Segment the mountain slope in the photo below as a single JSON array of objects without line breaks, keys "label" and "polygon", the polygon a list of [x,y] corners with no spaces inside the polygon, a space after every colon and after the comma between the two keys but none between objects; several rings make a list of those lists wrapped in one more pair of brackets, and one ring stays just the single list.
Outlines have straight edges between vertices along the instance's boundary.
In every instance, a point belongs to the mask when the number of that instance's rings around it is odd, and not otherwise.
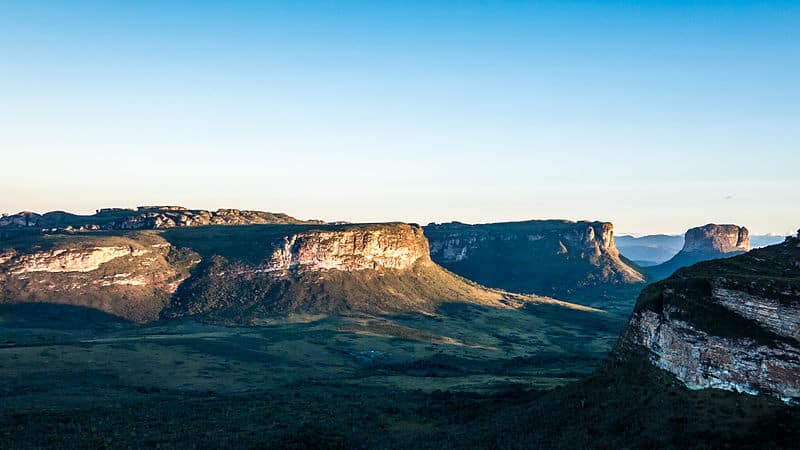
[{"label": "mountain slope", "polygon": [[176,227],[158,230],[40,234],[22,231],[0,241],[0,303],[47,302],[89,307],[140,322],[190,316],[226,323],[252,324],[274,314],[303,313],[323,314],[420,312],[431,313],[443,303],[459,302],[503,308],[522,306],[529,301],[579,308],[552,299],[515,295],[485,288],[446,271],[430,260],[427,241],[418,225],[394,224],[331,225],[267,225]]},{"label": "mountain slope", "polygon": [[644,349],[653,364],[673,374],[690,388],[718,388],[756,394],[763,393],[786,399],[800,399],[800,240],[790,238],[782,244],[755,250],[732,258],[704,262],[679,270],[671,277],[648,287],[642,293],[628,327],[620,340],[622,355]]},{"label": "mountain slope", "polygon": [[433,260],[456,273],[485,285],[515,292],[539,294],[571,299],[580,297],[580,293],[608,286],[642,285],[644,277],[631,262],[620,255],[614,244],[613,227],[610,223],[596,222],[575,222],[554,220],[471,225],[455,223],[427,225],[425,232],[431,243],[431,255]]}]

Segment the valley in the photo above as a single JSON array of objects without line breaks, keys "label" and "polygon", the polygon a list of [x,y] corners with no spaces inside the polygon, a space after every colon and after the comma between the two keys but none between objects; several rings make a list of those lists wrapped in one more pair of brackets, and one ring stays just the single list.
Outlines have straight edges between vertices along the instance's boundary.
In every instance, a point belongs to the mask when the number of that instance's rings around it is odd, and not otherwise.
[{"label": "valley", "polygon": [[[653,267],[642,268],[618,253],[611,224],[599,222],[537,221],[481,225],[333,224],[303,222],[263,223],[263,213],[249,212],[260,223],[216,223],[173,219],[184,213],[174,207],[147,207],[161,218],[136,228],[81,229],[64,218],[55,230],[9,221],[0,227],[0,434],[9,447],[182,447],[182,441],[210,447],[280,446],[290,448],[486,448],[588,448],[728,445],[747,446],[762,429],[774,430],[774,445],[781,448],[797,436],[797,411],[796,360],[797,240],[739,255],[746,246],[746,229],[712,226],[688,232],[683,251],[699,258],[727,257],[680,269],[666,280],[651,285]],[[778,317],[763,313],[762,304],[783,310]]]}]

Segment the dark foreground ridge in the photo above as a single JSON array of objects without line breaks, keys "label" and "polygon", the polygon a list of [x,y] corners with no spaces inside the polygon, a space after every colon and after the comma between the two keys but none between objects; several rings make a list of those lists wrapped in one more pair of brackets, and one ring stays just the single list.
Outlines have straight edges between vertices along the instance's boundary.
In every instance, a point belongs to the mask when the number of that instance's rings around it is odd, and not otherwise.
[{"label": "dark foreground ridge", "polygon": [[694,389],[716,388],[753,394],[768,394],[792,403],[800,399],[800,240],[790,237],[784,243],[751,251],[736,257],[705,262],[678,270],[672,277],[647,287],[641,295],[629,325],[620,342],[622,355],[644,349],[652,363],[672,374],[687,386]]}]

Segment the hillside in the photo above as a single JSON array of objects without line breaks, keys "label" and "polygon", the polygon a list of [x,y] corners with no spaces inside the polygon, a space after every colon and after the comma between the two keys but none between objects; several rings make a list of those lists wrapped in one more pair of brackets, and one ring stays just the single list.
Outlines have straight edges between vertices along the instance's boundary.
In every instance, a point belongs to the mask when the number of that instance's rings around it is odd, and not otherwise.
[{"label": "hillside", "polygon": [[425,227],[425,234],[431,242],[431,259],[453,272],[488,286],[515,292],[540,294],[578,301],[607,288],[642,287],[645,278],[630,261],[620,255],[614,243],[612,224],[601,222],[577,222],[552,220],[471,225],[459,223],[432,224]]},{"label": "hillside", "polygon": [[671,373],[687,386],[697,389],[711,387],[748,393],[773,395],[788,401],[800,398],[800,240],[790,239],[781,244],[751,251],[736,257],[705,262],[681,269],[667,279],[649,286],[642,293],[628,327],[620,340],[620,350],[623,355],[645,349],[653,364]]},{"label": "hillside", "polygon": [[750,240],[747,228],[734,225],[726,225],[709,224],[689,229],[685,234],[683,247],[677,254],[664,263],[643,269],[651,279],[659,280],[667,277],[680,268],[689,266],[698,262],[739,255],[750,250]]},{"label": "hillside", "polygon": [[[374,448],[507,448],[511,449],[614,448],[795,448],[800,436],[800,410],[784,401],[797,379],[796,346],[800,239],[755,251],[741,256],[697,264],[644,291],[630,324],[613,354],[600,369],[567,385],[563,367],[586,362],[598,323],[586,312],[541,322],[542,314],[510,315],[514,310],[465,306],[438,318],[418,315],[393,322],[332,317],[322,320],[240,329],[172,322],[122,330],[115,323],[92,333],[81,323],[71,330],[43,328],[39,313],[21,325],[0,308],[4,346],[0,348],[0,358],[14,362],[13,375],[0,364],[4,410],[0,412],[0,431],[9,446],[78,447],[179,447],[191,440],[203,447]],[[561,369],[559,387],[541,382],[542,377]],[[665,364],[670,355],[683,355],[683,361],[703,364]],[[762,363],[753,372],[747,358]],[[652,313],[661,325],[653,329]],[[788,372],[776,370],[781,363]]]},{"label": "hillside", "polygon": [[46,302],[90,307],[131,320],[145,322],[163,318],[195,317],[229,324],[251,324],[277,314],[306,313],[342,314],[351,313],[384,314],[402,312],[433,312],[439,305],[452,302],[508,308],[531,302],[563,304],[547,298],[515,295],[485,288],[446,271],[430,260],[427,241],[418,225],[395,224],[333,225],[268,225],[180,227],[139,231],[116,230],[75,233],[32,233],[22,230],[0,241],[0,303]]}]

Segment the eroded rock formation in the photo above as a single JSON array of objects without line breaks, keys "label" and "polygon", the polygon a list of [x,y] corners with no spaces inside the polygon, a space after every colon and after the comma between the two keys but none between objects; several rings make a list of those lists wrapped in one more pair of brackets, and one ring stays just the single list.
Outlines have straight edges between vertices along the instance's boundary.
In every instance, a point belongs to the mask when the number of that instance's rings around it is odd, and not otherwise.
[{"label": "eroded rock formation", "polygon": [[131,235],[127,236],[86,236],[79,239],[73,236],[27,237],[35,242],[32,248],[18,249],[13,247],[0,250],[0,303],[18,303],[41,302],[93,308],[131,320],[143,322],[155,320],[181,282],[188,278],[190,269],[200,261],[200,257],[190,251],[177,249],[155,235]]},{"label": "eroded rock formation", "polygon": [[427,239],[418,225],[391,223],[343,225],[278,224],[234,227],[171,227],[140,231],[118,230],[96,233],[66,233],[46,234],[19,232],[0,249],[0,303],[48,302],[90,307],[135,321],[194,316],[210,321],[237,324],[250,324],[274,314],[295,313],[381,313],[414,312],[433,313],[441,303],[461,302],[506,308],[533,302],[546,303],[579,309],[583,307],[540,297],[515,295],[485,288],[448,272],[431,261]]},{"label": "eroded rock formation", "polygon": [[[694,389],[717,388],[753,394],[769,394],[792,402],[800,398],[800,251],[798,239],[788,239],[785,243],[757,250],[732,258],[704,262],[678,271],[671,277],[648,287],[641,295],[627,329],[619,341],[618,353],[623,359],[632,352],[645,351],[652,364],[671,373],[687,386]],[[741,240],[732,236],[727,242],[731,245]]]},{"label": "eroded rock formation", "polygon": [[685,234],[684,245],[681,251],[669,260],[661,264],[646,268],[648,275],[655,279],[662,279],[670,275],[679,268],[688,266],[701,261],[734,256],[750,250],[750,240],[747,228],[735,225],[726,225],[708,224],[703,226],[689,229]]},{"label": "eroded rock formation", "polygon": [[404,224],[393,224],[389,226],[376,227],[363,229],[357,228],[340,231],[318,231],[295,234],[285,237],[282,243],[275,249],[269,263],[269,268],[273,270],[287,270],[291,269],[310,270],[331,270],[354,271],[372,269],[407,269],[420,260],[429,261],[428,243],[423,234],[421,228]]},{"label": "eroded rock formation", "polygon": [[722,253],[728,253],[745,252],[750,250],[749,232],[747,228],[728,224],[724,225],[708,224],[707,225],[690,229],[686,233],[682,251],[687,252]]},{"label": "eroded rock formation", "polygon": [[424,230],[430,241],[431,256],[434,261],[461,275],[486,285],[517,292],[534,293],[568,298],[572,294],[583,289],[590,289],[605,285],[639,284],[644,282],[644,276],[621,257],[614,243],[613,224],[605,222],[576,222],[552,220],[472,225],[456,223],[427,225]]}]

